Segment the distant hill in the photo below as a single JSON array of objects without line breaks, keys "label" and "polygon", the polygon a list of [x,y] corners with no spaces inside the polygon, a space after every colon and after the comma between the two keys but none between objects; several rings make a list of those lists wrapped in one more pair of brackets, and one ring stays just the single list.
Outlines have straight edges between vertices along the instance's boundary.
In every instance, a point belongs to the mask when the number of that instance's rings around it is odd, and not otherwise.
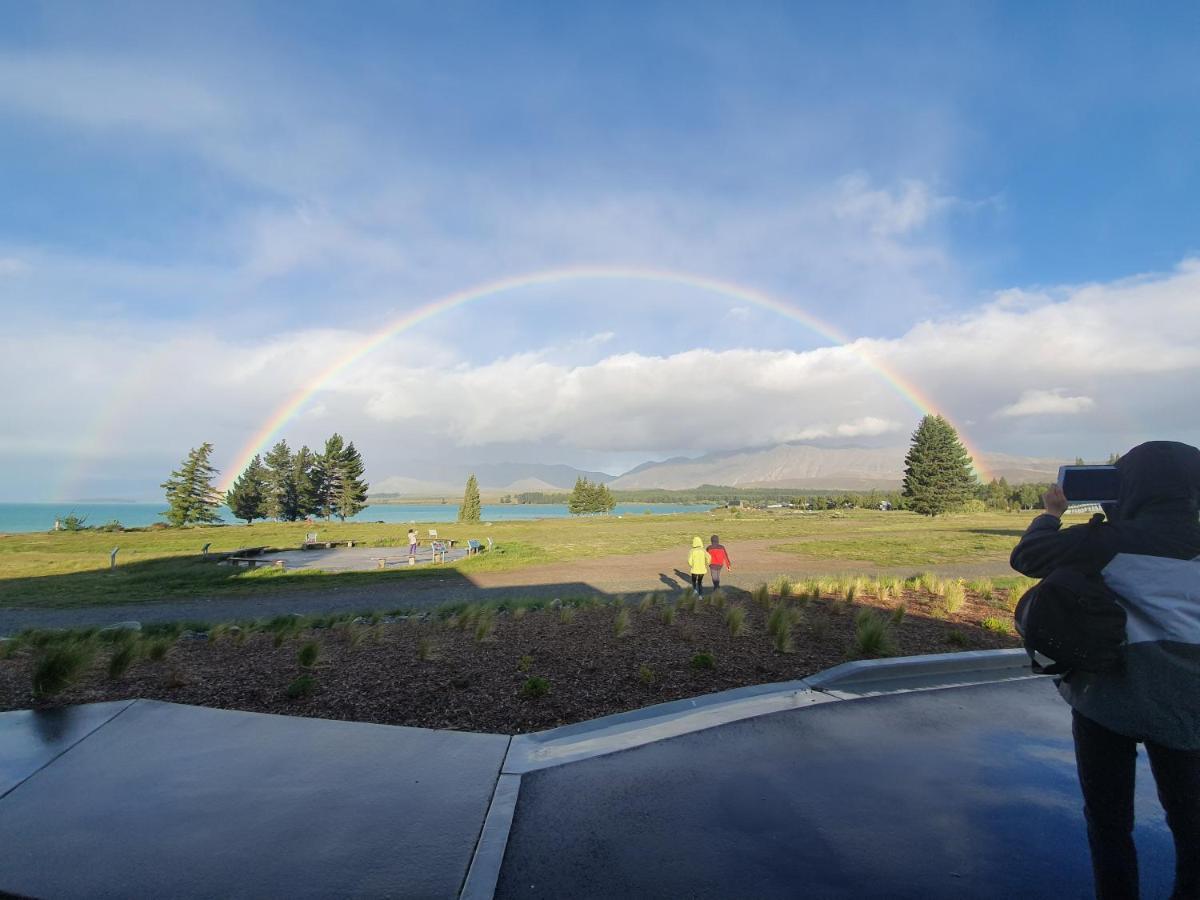
[{"label": "distant hill", "polygon": [[[896,488],[901,484],[907,447],[873,448],[831,448],[800,444],[784,444],[768,448],[711,454],[694,459],[672,459],[657,463],[643,464],[608,483],[612,490],[659,489],[680,490],[694,488],[704,484],[729,486],[756,487],[860,490]],[[1048,481],[1055,477],[1060,461],[1018,457],[1000,454],[985,454],[982,461],[990,472],[1011,482]]]},{"label": "distant hill", "polygon": [[453,465],[427,461],[410,465],[406,474],[389,476],[371,483],[371,495],[376,497],[391,496],[424,496],[442,494],[460,495],[470,474],[475,474],[481,490],[511,493],[530,492],[553,492],[572,489],[578,477],[583,477],[594,483],[609,483],[616,477],[606,473],[583,470],[560,464],[512,463],[481,463],[477,465]]}]

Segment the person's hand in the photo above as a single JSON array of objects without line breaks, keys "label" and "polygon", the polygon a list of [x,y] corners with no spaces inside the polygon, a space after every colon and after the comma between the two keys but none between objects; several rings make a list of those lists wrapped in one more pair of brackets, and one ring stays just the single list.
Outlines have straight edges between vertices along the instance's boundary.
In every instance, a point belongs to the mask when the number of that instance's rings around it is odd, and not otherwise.
[{"label": "person's hand", "polygon": [[1068,501],[1062,489],[1059,485],[1055,484],[1042,496],[1045,513],[1061,518],[1067,509],[1068,505]]}]

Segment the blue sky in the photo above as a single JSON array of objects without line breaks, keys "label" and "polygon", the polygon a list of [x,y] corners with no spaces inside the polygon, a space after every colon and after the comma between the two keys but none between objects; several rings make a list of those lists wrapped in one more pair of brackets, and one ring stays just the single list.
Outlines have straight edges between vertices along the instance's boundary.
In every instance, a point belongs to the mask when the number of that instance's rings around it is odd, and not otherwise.
[{"label": "blue sky", "polygon": [[[0,35],[0,296],[8,321],[4,376],[30,384],[0,428],[0,498],[147,494],[188,447],[212,439],[224,463],[297,383],[396,315],[471,284],[567,264],[650,266],[720,278],[770,292],[874,347],[990,449],[1033,455],[1105,454],[1149,435],[1197,436],[1174,389],[1195,376],[1196,359],[1168,344],[1197,324],[1192,259],[1200,255],[1199,7],[1160,3],[1150,12],[1097,4],[548,4],[130,4],[14,6]],[[287,436],[313,442],[335,427],[360,439],[377,481],[435,453],[470,459],[535,458],[616,470],[649,456],[754,445],[821,432],[902,443],[915,413],[862,377],[852,359],[811,357],[829,338],[726,298],[652,285],[562,284],[441,317],[391,343],[314,399]],[[721,429],[619,425],[670,418],[676,394],[720,377],[731,403],[770,411]],[[469,415],[413,400],[431,383],[465,391],[483,382],[484,407]],[[558,422],[618,420],[602,432],[553,423],[517,434],[495,423],[519,420],[527,404],[558,410]],[[609,376],[615,361],[662,389],[659,408]],[[750,371],[765,365],[760,353],[800,379],[785,396]],[[1063,321],[1076,343],[1067,366],[1039,331]],[[537,363],[571,391],[548,399],[528,390]],[[1114,337],[1130,344],[1125,367],[1093,368]],[[990,341],[951,371],[949,338]],[[1122,309],[1131,299],[1154,306],[1131,327]],[[854,428],[865,419],[895,424],[887,431]]]}]

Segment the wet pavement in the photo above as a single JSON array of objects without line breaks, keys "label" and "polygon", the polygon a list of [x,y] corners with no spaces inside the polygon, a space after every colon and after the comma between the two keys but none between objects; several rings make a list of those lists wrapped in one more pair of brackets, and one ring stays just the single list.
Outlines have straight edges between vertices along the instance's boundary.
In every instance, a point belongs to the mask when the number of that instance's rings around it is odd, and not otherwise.
[{"label": "wet pavement", "polygon": [[[139,701],[90,705],[51,713],[0,713],[0,890],[31,896],[173,896],[554,897],[1089,897],[1091,878],[1071,746],[1069,712],[1048,679],[1027,678],[1020,653],[997,651],[848,664],[806,681],[750,688],[645,709],[518,738],[272,716]],[[1138,762],[1137,833],[1145,897],[1168,895],[1173,851],[1144,757]]]}]

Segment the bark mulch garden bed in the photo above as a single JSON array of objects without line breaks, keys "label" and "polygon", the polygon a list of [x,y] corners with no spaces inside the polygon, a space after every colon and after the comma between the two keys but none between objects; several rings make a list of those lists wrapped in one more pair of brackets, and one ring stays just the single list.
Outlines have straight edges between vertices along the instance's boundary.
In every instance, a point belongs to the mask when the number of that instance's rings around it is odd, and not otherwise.
[{"label": "bark mulch garden bed", "polygon": [[[135,697],[258,712],[425,727],[513,734],[540,730],[654,704],[749,685],[797,679],[855,658],[1020,646],[1010,629],[1012,598],[1007,591],[968,591],[949,613],[942,585],[920,586],[907,582],[880,593],[876,584],[813,586],[802,597],[740,594],[718,601],[662,593],[623,602],[507,609],[482,607],[402,618],[278,619],[256,625],[218,626],[205,633],[152,630],[120,633],[30,634],[0,645],[0,709],[41,708]],[[78,668],[54,684],[46,674],[46,658],[65,647]],[[889,647],[863,647],[863,619],[876,619]],[[121,673],[110,672],[111,659],[123,649],[131,664]],[[744,609],[744,625],[736,636],[727,609]],[[35,695],[34,680],[40,673],[42,690]]]}]

